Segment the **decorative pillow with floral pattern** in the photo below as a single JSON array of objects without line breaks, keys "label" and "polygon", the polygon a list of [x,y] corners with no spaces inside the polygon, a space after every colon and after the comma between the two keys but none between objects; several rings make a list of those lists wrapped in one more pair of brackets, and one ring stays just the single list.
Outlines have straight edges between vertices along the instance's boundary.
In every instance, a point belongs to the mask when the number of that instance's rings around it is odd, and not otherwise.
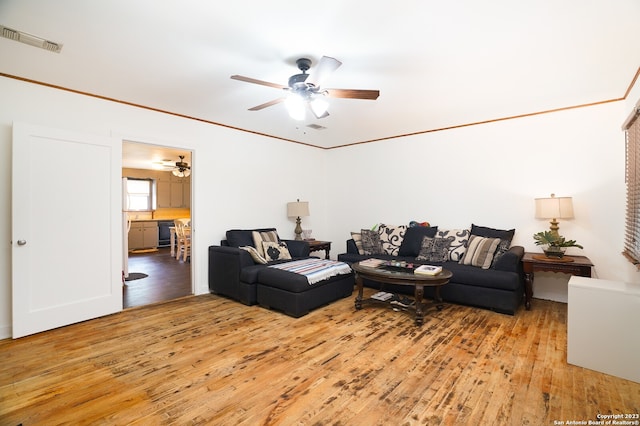
[{"label": "decorative pillow with floral pattern", "polygon": [[397,256],[408,226],[404,225],[399,225],[401,226],[380,224],[378,228],[378,232],[382,247],[383,252],[388,255]]}]

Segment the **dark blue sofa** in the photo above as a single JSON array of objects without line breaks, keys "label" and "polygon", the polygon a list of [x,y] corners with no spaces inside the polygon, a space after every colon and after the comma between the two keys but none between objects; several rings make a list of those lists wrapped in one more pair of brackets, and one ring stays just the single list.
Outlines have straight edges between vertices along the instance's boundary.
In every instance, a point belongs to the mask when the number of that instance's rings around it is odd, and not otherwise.
[{"label": "dark blue sofa", "polygon": [[[525,283],[521,260],[524,254],[524,248],[520,246],[513,246],[499,258],[491,268],[487,269],[469,265],[460,264],[456,261],[436,262],[424,262],[416,261],[419,252],[411,253],[407,256],[392,256],[384,254],[368,255],[359,254],[354,240],[350,238],[347,242],[347,252],[338,255],[338,260],[351,264],[369,258],[377,258],[387,260],[397,259],[413,263],[426,263],[434,265],[439,265],[452,272],[453,276],[449,283],[440,288],[440,294],[444,301],[460,304],[484,308],[498,312],[513,315],[523,302]],[[405,286],[384,285],[385,290],[396,293],[413,294],[413,290]],[[381,289],[380,283],[364,279],[364,286]],[[425,288],[425,298],[433,297],[433,288]]]},{"label": "dark blue sofa", "polygon": [[[275,227],[262,229],[230,230],[226,232],[226,239],[221,241],[221,245],[209,247],[209,270],[208,283],[210,292],[228,297],[247,305],[259,304],[264,307],[278,310],[294,317],[303,316],[311,310],[352,294],[354,287],[354,273],[335,276],[315,284],[310,285],[303,275],[267,267],[272,264],[287,262],[288,260],[273,261],[266,264],[256,263],[249,253],[238,247],[245,246],[253,246],[252,231],[275,231]],[[306,241],[282,240],[286,242],[289,251],[293,260],[309,258],[309,245]]]}]

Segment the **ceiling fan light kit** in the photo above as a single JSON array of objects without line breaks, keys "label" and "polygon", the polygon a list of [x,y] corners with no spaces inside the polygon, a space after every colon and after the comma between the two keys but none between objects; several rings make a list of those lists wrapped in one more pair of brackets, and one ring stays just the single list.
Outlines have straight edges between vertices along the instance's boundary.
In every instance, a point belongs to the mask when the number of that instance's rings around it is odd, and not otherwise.
[{"label": "ceiling fan light kit", "polygon": [[296,120],[304,120],[306,107],[308,105],[315,117],[319,119],[329,116],[328,110],[329,104],[325,97],[373,100],[378,98],[379,90],[335,89],[321,89],[321,83],[343,63],[331,57],[323,56],[317,66],[313,76],[306,73],[311,68],[311,60],[307,58],[299,58],[296,63],[301,72],[290,77],[288,81],[288,86],[281,85],[238,75],[232,75],[231,79],[282,89],[289,92],[288,96],[276,99],[248,109],[252,111],[257,111],[279,103],[284,102],[290,117]]},{"label": "ceiling fan light kit", "polygon": [[321,96],[316,96],[309,104],[312,111],[317,118],[323,118],[329,115],[327,109],[328,111],[329,103]]},{"label": "ceiling fan light kit", "polygon": [[176,162],[175,165],[176,167],[172,170],[172,174],[175,176],[180,177],[186,177],[190,176],[191,172],[190,171],[190,167],[188,163],[184,162],[184,157],[183,155],[179,156],[180,160],[180,161]]},{"label": "ceiling fan light kit", "polygon": [[287,97],[285,101],[285,106],[289,114],[292,119],[300,121],[305,119],[305,102],[303,98],[295,93],[291,93]]}]

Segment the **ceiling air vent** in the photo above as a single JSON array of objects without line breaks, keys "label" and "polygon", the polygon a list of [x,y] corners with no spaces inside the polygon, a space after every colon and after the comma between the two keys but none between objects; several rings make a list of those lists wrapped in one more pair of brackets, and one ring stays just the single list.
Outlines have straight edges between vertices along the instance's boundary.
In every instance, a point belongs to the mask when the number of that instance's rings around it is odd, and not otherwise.
[{"label": "ceiling air vent", "polygon": [[26,33],[19,31],[0,25],[0,35],[5,38],[16,41],[47,50],[56,53],[60,53],[63,45],[62,44],[51,41]]}]

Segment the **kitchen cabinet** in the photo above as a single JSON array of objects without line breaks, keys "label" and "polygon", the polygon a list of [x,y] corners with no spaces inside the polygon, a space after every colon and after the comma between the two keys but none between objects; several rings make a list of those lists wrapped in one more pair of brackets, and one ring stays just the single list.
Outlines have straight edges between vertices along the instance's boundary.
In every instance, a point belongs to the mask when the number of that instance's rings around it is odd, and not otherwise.
[{"label": "kitchen cabinet", "polygon": [[131,223],[131,227],[128,236],[128,240],[129,250],[149,248],[156,248],[158,245],[159,230],[157,221],[135,221]]},{"label": "kitchen cabinet", "polygon": [[158,208],[190,208],[190,178],[188,177],[182,178],[174,176],[171,172],[166,172],[157,180],[157,204]]}]

